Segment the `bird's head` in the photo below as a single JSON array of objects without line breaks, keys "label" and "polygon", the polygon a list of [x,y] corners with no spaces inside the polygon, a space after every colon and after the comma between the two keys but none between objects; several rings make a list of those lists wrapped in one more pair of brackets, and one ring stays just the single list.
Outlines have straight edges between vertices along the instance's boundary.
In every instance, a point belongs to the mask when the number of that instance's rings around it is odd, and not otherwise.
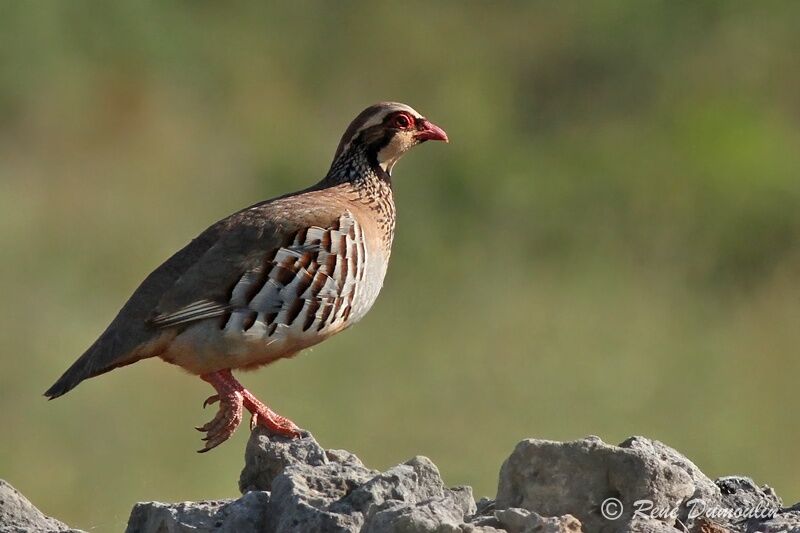
[{"label": "bird's head", "polygon": [[334,157],[334,166],[339,158],[358,148],[363,149],[371,160],[390,175],[394,164],[412,147],[428,140],[438,140],[448,142],[448,137],[444,130],[432,123],[408,105],[394,102],[382,102],[366,108],[354,119],[345,132],[340,142]]}]

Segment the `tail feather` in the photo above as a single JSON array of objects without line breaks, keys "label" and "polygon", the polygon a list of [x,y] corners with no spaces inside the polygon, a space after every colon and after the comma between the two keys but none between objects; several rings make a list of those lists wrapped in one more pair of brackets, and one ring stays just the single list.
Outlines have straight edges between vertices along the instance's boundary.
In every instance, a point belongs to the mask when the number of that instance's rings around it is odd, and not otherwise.
[{"label": "tail feather", "polygon": [[63,395],[74,388],[84,380],[107,372],[121,365],[122,364],[103,364],[105,358],[101,356],[104,351],[103,337],[101,337],[80,357],[63,373],[63,375],[43,394],[50,399],[53,399]]},{"label": "tail feather", "polygon": [[78,385],[82,381],[91,376],[90,364],[89,351],[73,363],[69,368],[44,394],[49,399],[54,399],[68,392]]},{"label": "tail feather", "polygon": [[84,380],[145,358],[158,355],[176,332],[174,328],[160,329],[147,324],[162,295],[170,289],[189,267],[193,265],[217,240],[218,233],[222,225],[215,224],[158,267],[143,281],[106,330],[100,337],[44,394],[48,399],[56,398],[70,391]]},{"label": "tail feather", "polygon": [[44,394],[49,399],[54,399],[70,391],[86,379],[100,375],[119,367],[131,364],[141,359],[155,355],[153,351],[156,347],[147,343],[151,334],[145,331],[131,332],[126,341],[121,341],[118,336],[114,334],[114,322],[106,332],[80,357],[61,376]]}]

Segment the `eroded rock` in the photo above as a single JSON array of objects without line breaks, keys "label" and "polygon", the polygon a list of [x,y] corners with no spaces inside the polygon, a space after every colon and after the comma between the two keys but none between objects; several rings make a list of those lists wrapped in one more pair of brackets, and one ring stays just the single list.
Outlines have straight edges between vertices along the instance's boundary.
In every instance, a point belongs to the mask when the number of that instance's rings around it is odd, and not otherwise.
[{"label": "eroded rock", "polygon": [[0,479],[0,533],[28,533],[51,532],[63,532],[80,533],[80,532],[53,518],[47,516],[38,509],[24,496],[6,481]]},{"label": "eroded rock", "polygon": [[[421,455],[382,472],[368,468],[353,454],[343,450],[325,450],[308,434],[299,439],[277,438],[258,428],[249,440],[239,483],[242,496],[237,499],[174,503],[145,502],[134,506],[128,525],[127,533],[273,533],[296,532],[436,533],[800,533],[800,504],[785,509],[772,488],[757,485],[747,477],[729,476],[712,481],[684,456],[658,441],[635,436],[614,447],[593,436],[567,443],[530,439],[520,442],[501,467],[497,498],[475,501],[470,487],[446,487],[435,464]],[[0,479],[0,533],[77,531],[43,514],[12,487]]]},{"label": "eroded rock", "polygon": [[261,525],[265,523],[269,493],[262,491],[251,491],[236,500],[215,500],[199,502],[186,502],[174,504],[167,504],[156,502],[137,503],[132,511],[126,531],[130,533],[148,531],[163,533],[235,533],[241,531],[261,531]]},{"label": "eroded rock", "polygon": [[475,511],[475,503],[470,488],[446,489],[435,465],[426,457],[416,457],[383,473],[365,467],[358,458],[349,452],[338,450],[325,451],[309,436],[292,441],[262,433],[254,434],[247,449],[245,466],[240,478],[240,487],[244,490],[253,488],[266,489],[268,482],[271,495],[264,531],[276,532],[297,531],[353,531],[458,531]]},{"label": "eroded rock", "polygon": [[[616,446],[606,444],[596,436],[575,441],[563,442],[530,439],[520,442],[501,468],[496,509],[521,508],[545,516],[561,516],[572,514],[580,520],[586,532],[625,532],[630,531],[660,533],[697,530],[716,526],[733,531],[747,531],[750,524],[761,523],[779,511],[781,503],[770,487],[758,487],[749,478],[731,477],[712,482],[690,461],[675,450],[657,441],[635,436]],[[752,520],[745,513],[757,513],[760,508],[762,515]]]}]

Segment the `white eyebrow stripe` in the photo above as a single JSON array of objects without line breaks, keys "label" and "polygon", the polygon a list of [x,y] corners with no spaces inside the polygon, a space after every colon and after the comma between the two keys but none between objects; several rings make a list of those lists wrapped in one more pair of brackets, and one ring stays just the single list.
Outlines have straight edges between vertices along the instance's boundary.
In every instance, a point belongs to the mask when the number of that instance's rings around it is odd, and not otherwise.
[{"label": "white eyebrow stripe", "polygon": [[366,129],[382,123],[388,115],[401,111],[405,111],[411,114],[415,118],[421,118],[421,115],[409,106],[402,104],[391,104],[383,109],[380,113],[376,113],[357,130],[355,136],[362,131]]}]

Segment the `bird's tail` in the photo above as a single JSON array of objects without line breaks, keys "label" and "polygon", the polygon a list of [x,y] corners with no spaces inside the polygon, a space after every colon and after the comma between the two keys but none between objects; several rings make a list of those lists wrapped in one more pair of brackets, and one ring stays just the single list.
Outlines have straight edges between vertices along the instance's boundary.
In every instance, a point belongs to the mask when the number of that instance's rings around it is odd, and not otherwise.
[{"label": "bird's tail", "polygon": [[50,399],[54,399],[70,391],[86,379],[100,375],[119,367],[133,363],[147,356],[140,354],[135,350],[136,344],[122,344],[107,330],[90,348],[67,369],[64,373],[43,395]]},{"label": "bird's tail", "polygon": [[64,373],[44,394],[49,399],[53,399],[63,395],[71,390],[84,380],[92,376],[91,362],[93,349],[91,348],[72,364]]}]

